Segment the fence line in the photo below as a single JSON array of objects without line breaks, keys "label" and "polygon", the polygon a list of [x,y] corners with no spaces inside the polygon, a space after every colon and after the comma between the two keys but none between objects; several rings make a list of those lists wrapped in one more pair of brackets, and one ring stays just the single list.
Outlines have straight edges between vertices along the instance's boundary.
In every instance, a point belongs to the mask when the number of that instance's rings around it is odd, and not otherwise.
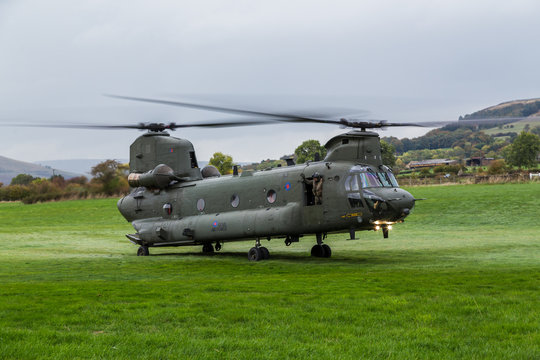
[{"label": "fence line", "polygon": [[401,185],[413,186],[428,185],[447,185],[470,184],[493,184],[516,183],[540,182],[540,174],[517,173],[519,174],[491,175],[483,175],[461,176],[454,175],[447,178],[441,177],[436,178],[432,177],[416,178],[399,178],[398,180]]}]

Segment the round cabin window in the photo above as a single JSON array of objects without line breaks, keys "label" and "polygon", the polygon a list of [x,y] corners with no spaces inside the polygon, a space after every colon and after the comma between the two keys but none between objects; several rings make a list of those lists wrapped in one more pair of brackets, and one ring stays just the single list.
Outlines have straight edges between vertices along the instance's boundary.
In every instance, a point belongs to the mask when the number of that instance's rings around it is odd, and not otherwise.
[{"label": "round cabin window", "polygon": [[205,207],[205,200],[203,199],[199,199],[197,202],[197,210],[199,211],[203,211]]},{"label": "round cabin window", "polygon": [[233,194],[231,197],[231,205],[233,208],[237,208],[239,206],[240,200],[239,196],[237,194]]},{"label": "round cabin window", "polygon": [[277,197],[277,195],[276,191],[272,190],[269,190],[267,193],[267,201],[272,204],[276,201]]}]

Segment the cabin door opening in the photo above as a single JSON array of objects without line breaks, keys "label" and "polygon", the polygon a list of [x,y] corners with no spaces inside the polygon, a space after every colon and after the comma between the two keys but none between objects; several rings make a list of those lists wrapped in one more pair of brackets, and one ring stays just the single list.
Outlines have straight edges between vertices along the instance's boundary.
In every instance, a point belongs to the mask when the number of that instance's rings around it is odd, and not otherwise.
[{"label": "cabin door opening", "polygon": [[310,184],[304,183],[304,202],[305,206],[311,206],[315,205],[315,197],[313,193],[313,184]]}]

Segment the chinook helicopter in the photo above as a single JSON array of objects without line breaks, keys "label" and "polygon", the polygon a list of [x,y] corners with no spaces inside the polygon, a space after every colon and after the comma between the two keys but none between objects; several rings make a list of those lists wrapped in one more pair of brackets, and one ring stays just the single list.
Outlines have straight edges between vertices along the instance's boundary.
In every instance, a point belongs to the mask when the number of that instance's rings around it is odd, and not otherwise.
[{"label": "chinook helicopter", "polygon": [[[206,253],[220,250],[225,242],[245,240],[256,241],[248,253],[249,260],[256,261],[270,258],[268,249],[261,245],[261,239],[283,239],[287,247],[305,235],[315,234],[316,241],[311,250],[311,256],[331,258],[331,247],[323,241],[329,233],[347,232],[353,240],[357,230],[381,230],[386,239],[393,224],[403,222],[414,208],[415,200],[411,194],[400,188],[391,169],[383,164],[378,134],[367,129],[395,126],[419,126],[411,123],[359,122],[342,119],[337,120],[284,114],[267,113],[172,101],[120,96],[112,96],[117,98],[246,115],[259,118],[258,120],[196,124],[141,124],[130,128],[145,129],[149,131],[136,139],[130,148],[130,173],[127,180],[134,191],[117,202],[118,209],[127,221],[131,222],[137,233],[126,235],[129,240],[139,246],[137,256],[148,256],[150,247],[202,245],[202,251]],[[310,122],[336,124],[356,130],[331,138],[326,144],[327,153],[326,158],[296,165],[290,159],[287,166],[264,171],[239,170],[235,165],[232,175],[222,176],[216,168],[210,165],[200,169],[192,143],[187,140],[173,137],[166,131],[189,126],[234,126],[268,124],[277,122]]]},{"label": "chinook helicopter", "polygon": [[[353,240],[357,231],[381,231],[385,239],[394,224],[403,222],[413,209],[417,200],[408,192],[400,188],[391,168],[382,163],[379,134],[367,130],[407,126],[436,127],[451,124],[499,123],[518,120],[518,118],[426,122],[418,123],[393,123],[381,120],[361,121],[343,118],[337,119],[313,116],[255,111],[174,101],[114,95],[106,95],[114,98],[220,112],[251,117],[245,120],[182,124],[144,123],[133,125],[45,125],[51,127],[118,129],[123,128],[148,130],[130,145],[130,173],[127,180],[133,191],[118,201],[117,206],[123,217],[132,224],[136,232],[125,236],[134,244],[138,245],[137,256],[148,256],[150,247],[202,246],[204,254],[221,250],[224,243],[234,241],[254,241],[254,245],[248,252],[248,260],[255,261],[269,259],[269,250],[261,244],[261,239],[282,239],[287,246],[297,242],[305,235],[315,235],[316,242],[311,249],[311,256],[331,258],[332,250],[324,241],[329,233],[348,233]],[[190,141],[172,136],[166,131],[190,127],[223,127],[274,124],[278,123],[317,123],[337,125],[353,130],[330,139],[325,145],[327,152],[326,157],[300,165],[288,159],[286,167],[278,167],[264,171],[240,170],[236,165],[231,175],[223,175],[213,166],[199,167],[194,148]]]}]

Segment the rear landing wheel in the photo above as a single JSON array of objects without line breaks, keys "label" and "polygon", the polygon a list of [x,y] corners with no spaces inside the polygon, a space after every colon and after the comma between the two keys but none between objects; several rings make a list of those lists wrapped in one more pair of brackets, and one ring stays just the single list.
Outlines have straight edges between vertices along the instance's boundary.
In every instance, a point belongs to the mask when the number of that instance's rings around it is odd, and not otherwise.
[{"label": "rear landing wheel", "polygon": [[266,247],[260,247],[259,249],[260,253],[261,251],[262,259],[265,260],[269,259],[270,256],[269,251]]},{"label": "rear landing wheel", "polygon": [[248,253],[248,259],[251,261],[258,261],[263,259],[263,256],[261,251],[260,248],[254,247],[250,249]]},{"label": "rear landing wheel", "polygon": [[149,256],[149,252],[148,247],[143,245],[144,246],[140,246],[137,251],[137,256]]},{"label": "rear landing wheel", "polygon": [[213,253],[214,251],[214,249],[211,243],[206,243],[203,245],[202,252],[205,253]]}]

